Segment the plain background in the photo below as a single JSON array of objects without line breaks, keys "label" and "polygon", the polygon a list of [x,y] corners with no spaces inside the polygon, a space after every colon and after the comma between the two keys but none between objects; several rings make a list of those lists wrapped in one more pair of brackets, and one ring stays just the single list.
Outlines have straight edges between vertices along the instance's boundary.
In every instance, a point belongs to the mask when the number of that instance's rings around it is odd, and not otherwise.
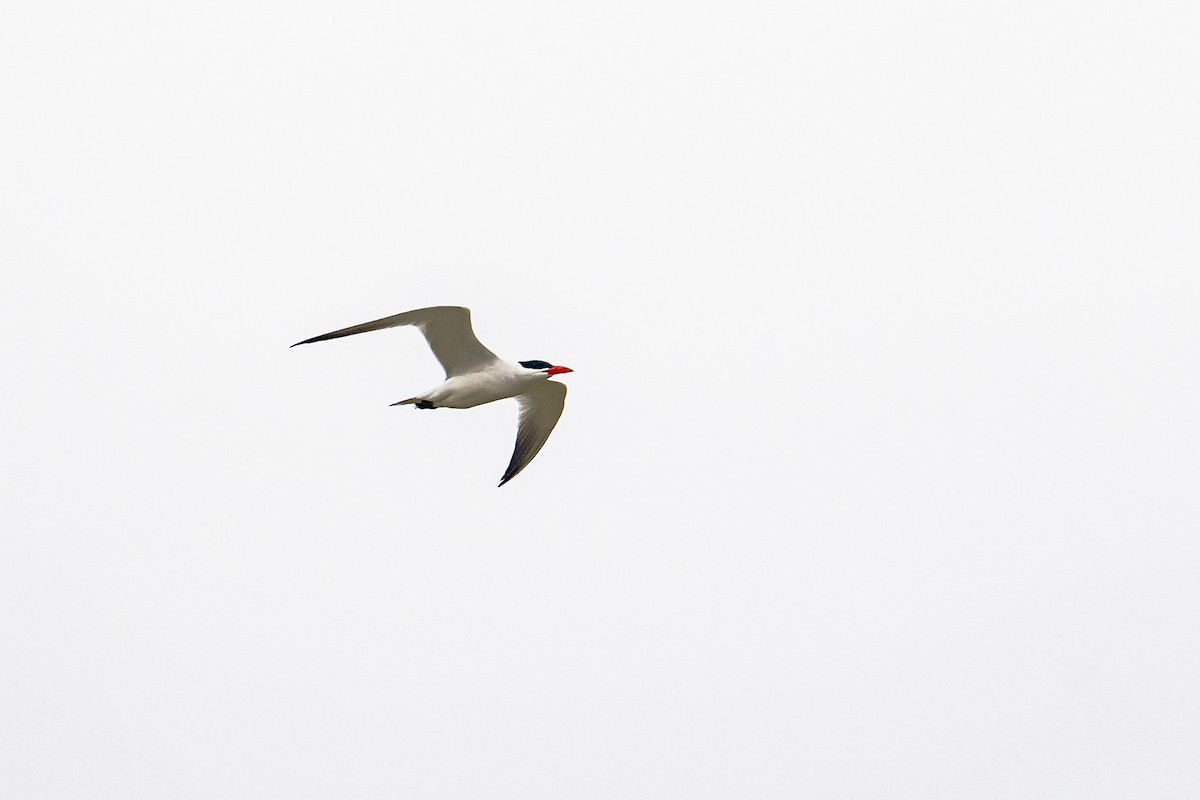
[{"label": "plain background", "polygon": [[[0,17],[0,260],[0,479],[0,795],[12,798],[1194,798],[1200,795],[1200,385],[1196,359],[1200,333],[1200,8],[1193,2],[762,3],[702,2],[206,2],[11,2]],[[442,375],[416,331],[398,330],[289,350],[292,341],[430,303],[469,305],[481,340],[502,355],[574,366],[565,416],[545,450],[513,484],[496,489],[514,440],[515,404],[431,413],[387,406],[437,383]]]}]

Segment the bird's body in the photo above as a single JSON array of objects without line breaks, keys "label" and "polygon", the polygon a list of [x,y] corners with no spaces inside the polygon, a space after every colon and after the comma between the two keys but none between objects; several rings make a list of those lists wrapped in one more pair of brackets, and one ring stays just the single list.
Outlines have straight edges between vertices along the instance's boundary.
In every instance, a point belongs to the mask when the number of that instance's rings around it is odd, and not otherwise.
[{"label": "bird's body", "polygon": [[543,372],[529,370],[518,365],[499,361],[483,369],[465,374],[448,377],[442,384],[409,401],[402,401],[396,405],[417,401],[432,403],[435,408],[466,409],[487,403],[518,396],[549,377]]},{"label": "bird's body", "polygon": [[451,408],[464,409],[503,399],[516,398],[520,405],[517,441],[511,460],[500,485],[504,485],[523,469],[541,449],[562,414],[567,387],[548,378],[574,370],[541,361],[508,362],[501,359],[481,344],[473,333],[469,310],[461,307],[439,306],[407,312],[324,334],[298,343],[305,344],[386,328],[411,325],[420,329],[446,373],[446,381],[425,393],[392,405],[414,405],[420,409]]}]

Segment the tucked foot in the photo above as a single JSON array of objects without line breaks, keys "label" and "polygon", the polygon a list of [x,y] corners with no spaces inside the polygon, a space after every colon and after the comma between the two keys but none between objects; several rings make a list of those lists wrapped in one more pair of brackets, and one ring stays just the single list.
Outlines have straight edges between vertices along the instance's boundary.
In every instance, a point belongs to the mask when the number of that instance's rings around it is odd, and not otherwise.
[{"label": "tucked foot", "polygon": [[422,400],[414,404],[417,409],[433,409],[437,407],[431,402]]}]

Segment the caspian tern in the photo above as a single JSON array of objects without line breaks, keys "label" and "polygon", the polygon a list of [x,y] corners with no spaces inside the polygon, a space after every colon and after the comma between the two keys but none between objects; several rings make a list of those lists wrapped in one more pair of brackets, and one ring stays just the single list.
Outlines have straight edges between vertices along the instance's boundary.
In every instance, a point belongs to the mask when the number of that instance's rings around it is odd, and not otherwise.
[{"label": "caspian tern", "polygon": [[422,332],[435,356],[445,370],[446,380],[439,386],[427,392],[391,405],[413,405],[419,409],[451,408],[464,409],[507,398],[516,398],[519,404],[518,432],[514,451],[499,486],[503,486],[525,468],[540,451],[562,414],[568,387],[548,378],[574,370],[536,359],[513,363],[502,360],[480,343],[473,332],[469,308],[439,306],[410,311],[327,333],[298,342],[295,346],[398,326],[415,326]]}]

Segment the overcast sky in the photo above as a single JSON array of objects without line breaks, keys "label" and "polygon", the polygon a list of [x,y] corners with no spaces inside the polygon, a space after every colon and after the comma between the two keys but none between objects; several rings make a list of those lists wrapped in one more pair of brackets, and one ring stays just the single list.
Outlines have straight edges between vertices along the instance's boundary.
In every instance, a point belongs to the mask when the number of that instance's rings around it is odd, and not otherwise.
[{"label": "overcast sky", "polygon": [[[0,795],[9,798],[515,798],[1004,798],[1200,797],[1200,226],[1200,8],[1194,2],[814,3],[694,2],[17,2],[0,13]],[[512,484],[496,489],[515,439],[515,402],[431,413],[387,406],[436,385],[442,373],[415,329],[399,329],[289,350],[290,343],[336,328],[435,303],[470,306],[481,341],[503,356],[573,366],[565,415],[542,453]]]}]

